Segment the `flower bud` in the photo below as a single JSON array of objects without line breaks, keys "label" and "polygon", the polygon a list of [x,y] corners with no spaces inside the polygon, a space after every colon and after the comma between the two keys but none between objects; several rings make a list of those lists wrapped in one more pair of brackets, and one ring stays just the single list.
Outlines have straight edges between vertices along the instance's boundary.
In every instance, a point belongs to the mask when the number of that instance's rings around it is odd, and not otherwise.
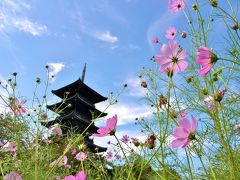
[{"label": "flower bud", "polygon": [[141,84],[141,85],[143,88],[147,88],[147,84],[146,81],[142,81]]},{"label": "flower bud", "polygon": [[232,25],[232,29],[234,30],[238,30],[239,28],[238,24],[236,23]]},{"label": "flower bud", "polygon": [[206,95],[208,95],[208,92],[206,88],[203,88],[200,90],[201,94]]},{"label": "flower bud", "polygon": [[216,7],[214,8],[218,7],[218,1],[216,0],[209,0],[210,3],[212,7]]},{"label": "flower bud", "polygon": [[192,6],[193,10],[198,10],[198,5],[197,4],[193,4]]},{"label": "flower bud", "polygon": [[187,34],[184,30],[181,34],[182,39],[183,38],[186,38],[187,36]]}]

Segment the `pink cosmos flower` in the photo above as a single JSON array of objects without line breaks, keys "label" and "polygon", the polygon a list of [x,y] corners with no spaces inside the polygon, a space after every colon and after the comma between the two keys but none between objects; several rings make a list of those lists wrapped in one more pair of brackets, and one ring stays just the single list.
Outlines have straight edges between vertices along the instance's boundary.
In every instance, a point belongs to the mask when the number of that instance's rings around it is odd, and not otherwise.
[{"label": "pink cosmos flower", "polygon": [[61,129],[59,124],[55,124],[53,125],[52,125],[50,129],[54,135],[61,136],[62,136],[62,129]]},{"label": "pink cosmos flower", "polygon": [[87,173],[85,171],[82,171],[78,172],[79,173],[75,176],[71,175],[70,176],[66,176],[65,175],[64,180],[86,180],[87,178]]},{"label": "pink cosmos flower", "polygon": [[21,175],[15,172],[10,172],[10,173],[5,175],[4,180],[22,180],[22,179]]},{"label": "pink cosmos flower", "polygon": [[175,27],[169,27],[167,30],[165,38],[166,36],[166,38],[171,40],[175,38],[176,34],[176,30]]},{"label": "pink cosmos flower", "polygon": [[152,41],[153,44],[154,42],[154,44],[159,42],[158,38],[156,37],[154,37]]},{"label": "pink cosmos flower", "polygon": [[78,152],[80,153],[76,154],[75,158],[79,161],[83,161],[87,158],[87,154],[84,152]]},{"label": "pink cosmos flower", "polygon": [[24,106],[23,105],[28,101],[25,99],[23,99],[20,103],[19,100],[16,98],[15,97],[12,101],[11,99],[10,106],[12,113],[14,113],[16,115],[23,115],[21,114],[26,113],[26,109],[22,107]]},{"label": "pink cosmos flower", "polygon": [[213,53],[212,52],[209,48],[203,46],[198,48],[197,57],[196,63],[202,66],[202,69],[198,71],[198,74],[202,76],[206,76],[218,59],[218,57]]},{"label": "pink cosmos flower", "polygon": [[172,73],[177,73],[183,71],[187,68],[188,64],[185,60],[186,56],[186,50],[183,50],[179,53],[178,54],[179,47],[177,42],[175,41],[170,41],[168,45],[167,44],[163,44],[160,50],[160,55],[156,56],[155,59],[157,63],[161,65],[160,72],[166,72],[169,76],[172,75],[174,74]]},{"label": "pink cosmos flower", "polygon": [[8,147],[8,151],[11,152],[16,152],[17,150],[17,148],[16,143],[12,142],[14,143],[9,143]]},{"label": "pink cosmos flower", "polygon": [[184,9],[185,5],[184,0],[169,0],[168,5],[169,10],[173,13],[176,13],[183,9]]},{"label": "pink cosmos flower", "polygon": [[187,147],[194,138],[195,140],[195,133],[197,126],[197,119],[192,116],[192,124],[190,124],[190,121],[186,118],[182,118],[179,123],[179,126],[175,128],[172,134],[175,138],[171,143],[171,147],[174,148],[182,147],[183,148]]},{"label": "pink cosmos flower", "polygon": [[129,141],[129,136],[128,135],[124,135],[120,140],[124,143],[128,143]]},{"label": "pink cosmos flower", "polygon": [[75,148],[73,148],[71,154],[74,155],[77,153],[77,149]]},{"label": "pink cosmos flower", "polygon": [[92,134],[92,136],[99,137],[103,137],[109,135],[114,135],[115,133],[116,126],[117,122],[117,115],[113,116],[112,118],[108,119],[107,118],[107,122],[106,126],[102,127],[100,127],[97,131],[97,133]]},{"label": "pink cosmos flower", "polygon": [[112,159],[113,155],[114,154],[110,151],[107,152],[105,157],[108,159]]}]

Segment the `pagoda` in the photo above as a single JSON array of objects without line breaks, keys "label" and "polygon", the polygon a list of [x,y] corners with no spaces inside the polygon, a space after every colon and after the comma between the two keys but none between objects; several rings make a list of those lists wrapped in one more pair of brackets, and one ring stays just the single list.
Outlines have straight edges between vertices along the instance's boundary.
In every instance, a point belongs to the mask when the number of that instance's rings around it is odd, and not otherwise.
[{"label": "pagoda", "polygon": [[86,70],[86,64],[85,64],[82,75],[81,80],[80,78],[74,82],[61,88],[56,90],[52,90],[52,93],[62,99],[62,101],[52,105],[47,105],[47,108],[53,111],[59,115],[55,120],[47,122],[41,122],[45,127],[49,127],[55,124],[60,124],[63,134],[64,135],[72,133],[78,134],[82,134],[84,137],[84,142],[87,147],[90,151],[95,153],[98,152],[103,152],[108,149],[94,144],[93,139],[88,138],[90,135],[97,132],[98,129],[91,120],[94,119],[106,116],[107,114],[100,111],[95,108],[95,104],[106,100],[107,98],[101,95],[92,89],[84,83],[84,79]]}]

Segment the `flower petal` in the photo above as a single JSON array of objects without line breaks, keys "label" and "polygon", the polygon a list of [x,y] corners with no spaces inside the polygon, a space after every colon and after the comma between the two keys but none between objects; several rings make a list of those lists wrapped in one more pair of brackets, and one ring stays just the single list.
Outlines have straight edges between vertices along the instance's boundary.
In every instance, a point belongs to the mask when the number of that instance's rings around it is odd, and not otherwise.
[{"label": "flower petal", "polygon": [[176,139],[171,142],[171,147],[173,148],[177,148],[182,146],[189,140],[186,138],[182,139]]},{"label": "flower petal", "polygon": [[111,131],[115,129],[116,128],[117,120],[117,115],[114,115],[113,117],[107,120],[107,129],[108,127]]},{"label": "flower petal", "polygon": [[170,41],[169,44],[169,46],[171,50],[171,57],[172,57],[176,56],[179,48],[177,41]]},{"label": "flower petal", "polygon": [[177,127],[179,128],[175,128],[172,134],[174,137],[179,138],[187,138],[189,134],[190,133],[186,131],[185,128],[181,127]]},{"label": "flower petal", "polygon": [[191,125],[188,119],[186,118],[181,118],[180,122],[179,123],[179,127],[180,127],[184,128],[189,134],[191,131]]},{"label": "flower petal", "polygon": [[198,71],[198,74],[202,76],[206,76],[209,72],[211,69],[213,65],[211,64],[207,64],[209,65],[206,65],[201,69]]},{"label": "flower petal", "polygon": [[194,117],[192,115],[192,124],[191,131],[194,132],[196,131],[198,123],[198,120]]}]

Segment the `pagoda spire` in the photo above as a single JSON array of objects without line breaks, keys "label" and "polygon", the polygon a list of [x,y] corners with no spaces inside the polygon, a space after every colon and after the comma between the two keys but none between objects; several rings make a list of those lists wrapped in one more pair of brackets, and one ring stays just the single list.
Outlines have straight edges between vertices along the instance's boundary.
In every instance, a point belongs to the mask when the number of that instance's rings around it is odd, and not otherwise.
[{"label": "pagoda spire", "polygon": [[85,64],[82,72],[82,76],[81,81],[84,82],[86,71],[86,62]]}]

